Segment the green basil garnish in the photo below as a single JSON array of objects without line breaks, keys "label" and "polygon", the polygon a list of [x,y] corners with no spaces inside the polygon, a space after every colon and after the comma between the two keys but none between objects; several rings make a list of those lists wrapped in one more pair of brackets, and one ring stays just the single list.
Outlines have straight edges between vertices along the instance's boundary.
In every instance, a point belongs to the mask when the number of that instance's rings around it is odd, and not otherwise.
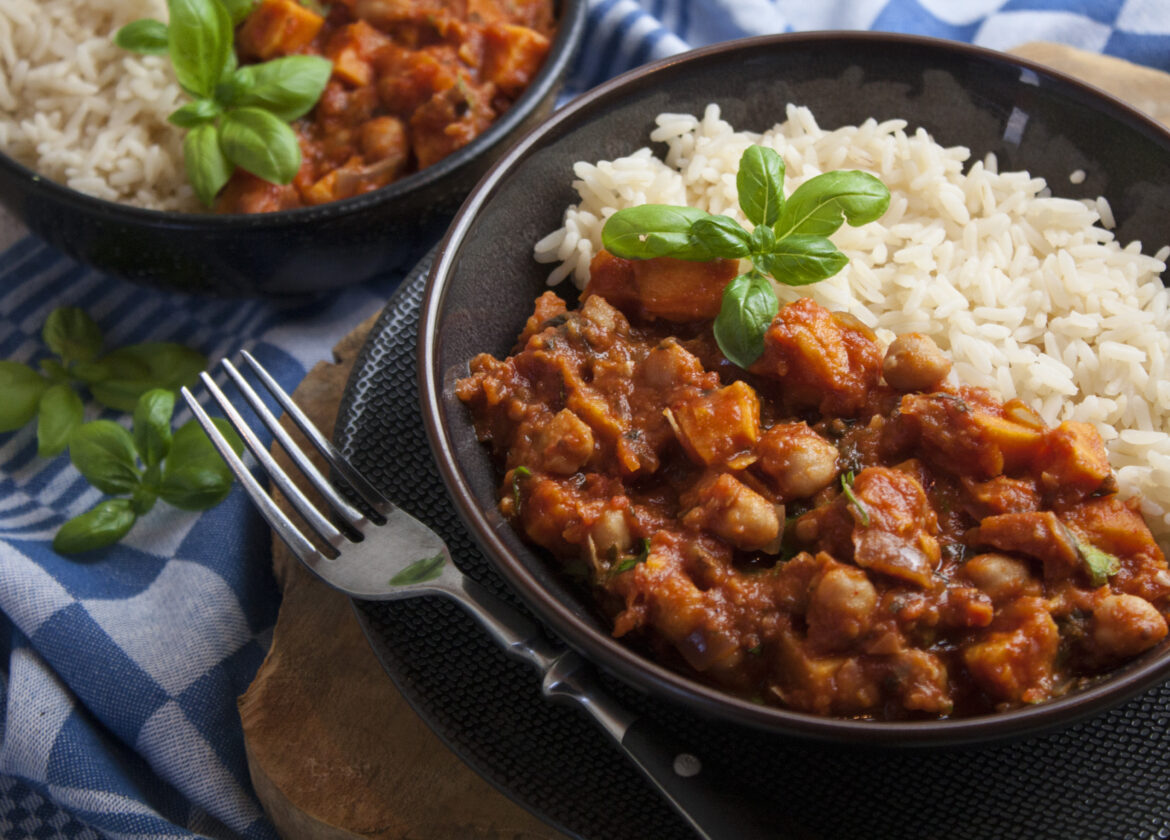
[{"label": "green basil garnish", "polygon": [[49,314],[42,329],[42,339],[50,350],[59,357],[66,368],[72,362],[90,362],[95,358],[101,349],[103,338],[100,328],[83,310],[75,307],[60,307]]},{"label": "green basil garnish", "polygon": [[440,553],[430,557],[421,559],[410,564],[392,577],[389,582],[392,586],[400,586],[421,583],[440,577],[445,561],[445,556]]},{"label": "green basil garnish", "polygon": [[169,55],[173,69],[181,87],[194,97],[211,97],[223,73],[233,46],[233,28],[230,14],[220,0],[167,0],[170,22],[167,28]]},{"label": "green basil garnish", "polygon": [[83,425],[72,434],[69,446],[70,457],[74,465],[89,483],[108,494],[131,493],[140,481],[140,473],[137,467],[134,443],[130,433],[120,425],[112,421],[101,419]]},{"label": "green basil garnish", "polygon": [[295,134],[291,128],[271,113],[259,108],[246,107],[228,111],[220,126],[220,145],[228,160],[272,183],[287,184],[296,176],[300,163],[300,150]]},{"label": "green basil garnish", "polygon": [[616,256],[628,259],[667,257],[696,261],[748,258],[753,263],[750,271],[736,278],[724,289],[721,310],[715,322],[715,337],[725,357],[742,368],[750,367],[763,352],[763,335],[780,307],[766,274],[783,285],[798,286],[817,282],[838,273],[848,260],[827,237],[846,222],[855,227],[878,219],[889,206],[889,191],[879,179],[860,171],[835,171],[806,180],[786,201],[783,196],[784,162],[774,150],[753,145],[742,154],[736,180],[740,207],[754,227],[750,233],[729,217],[709,214],[696,208],[661,205],[643,205],[618,211],[607,220],[602,233],[603,246]]},{"label": "green basil garnish", "polygon": [[229,180],[233,167],[221,148],[219,134],[217,127],[209,122],[192,128],[185,137],[183,145],[185,166],[189,180],[197,196],[205,205],[210,206],[218,193]]},{"label": "green basil garnish", "polygon": [[59,454],[66,449],[73,431],[80,426],[84,418],[84,406],[79,396],[68,383],[58,383],[51,386],[43,393],[38,408],[37,440],[38,444],[38,456],[47,457]]},{"label": "green basil garnish", "polygon": [[1099,587],[1107,583],[1109,577],[1118,573],[1121,569],[1121,563],[1119,558],[1098,548],[1090,543],[1081,540],[1074,535],[1073,540],[1077,551],[1085,565],[1093,585]]},{"label": "green basil garnish", "polygon": [[137,517],[130,500],[121,498],[102,500],[89,511],[66,522],[58,531],[53,540],[53,549],[62,554],[71,554],[106,547],[115,543],[128,533],[136,521]]},{"label": "green basil garnish", "polygon": [[853,505],[858,512],[861,523],[864,528],[870,526],[870,517],[866,508],[853,492],[854,473],[850,471],[841,475],[840,479],[842,491],[851,505]]},{"label": "green basil garnish", "polygon": [[157,466],[170,453],[172,441],[171,419],[175,403],[175,392],[164,389],[152,389],[141,396],[135,408],[133,416],[133,439],[138,456],[148,469]]},{"label": "green basil garnish", "polygon": [[[233,474],[197,421],[191,420],[175,431],[162,474],[161,482],[157,489],[159,497],[171,505],[186,510],[202,510],[215,506],[225,498],[231,489]],[[242,452],[243,444],[234,430],[223,418],[213,418],[213,422],[237,453]]]},{"label": "green basil garnish", "polygon": [[762,354],[766,330],[778,312],[779,304],[767,278],[759,271],[737,276],[724,290],[721,308],[713,324],[713,333],[723,353],[730,361],[745,368]]},{"label": "green basil garnish", "polygon": [[148,55],[164,55],[168,53],[169,49],[167,25],[159,21],[151,19],[140,19],[124,26],[114,35],[114,43],[121,48],[136,53]]},{"label": "green basil garnish", "polygon": [[317,56],[295,55],[275,59],[261,64],[243,68],[252,71],[247,75],[251,83],[235,96],[235,105],[257,107],[266,110],[281,120],[290,122],[306,114],[316,103],[332,72],[332,62]]},{"label": "green basil garnish", "polygon": [[25,425],[36,415],[42,394],[49,386],[49,382],[29,366],[12,361],[0,360],[0,394],[4,395],[0,402],[0,432],[12,431]]},{"label": "green basil garnish", "polygon": [[295,134],[287,123],[308,113],[317,102],[332,73],[332,62],[319,56],[293,55],[239,68],[233,45],[233,29],[254,9],[254,0],[168,0],[170,24],[147,20],[136,21],[120,29],[113,38],[118,45],[136,52],[167,53],[181,86],[194,99],[169,115],[169,122],[188,131],[183,144],[186,173],[201,203],[210,206],[237,166],[271,183],[289,184],[301,165],[300,147]]}]

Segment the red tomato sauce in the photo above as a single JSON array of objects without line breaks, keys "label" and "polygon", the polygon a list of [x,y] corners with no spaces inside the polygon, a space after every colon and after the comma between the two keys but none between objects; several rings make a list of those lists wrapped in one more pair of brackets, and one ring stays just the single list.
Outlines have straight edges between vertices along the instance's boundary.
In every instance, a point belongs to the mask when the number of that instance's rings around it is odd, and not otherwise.
[{"label": "red tomato sauce", "polygon": [[615,634],[683,673],[751,700],[819,714],[880,719],[942,718],[1002,710],[1053,698],[1151,648],[1166,637],[1170,582],[1166,561],[1133,500],[1119,498],[1102,441],[1091,426],[1070,421],[1050,428],[1027,406],[957,382],[946,356],[924,335],[899,336],[885,351],[864,325],[804,298],[782,308],[767,331],[763,356],[746,372],[725,360],[709,329],[735,263],[682,269],[671,259],[628,262],[603,253],[594,261],[590,286],[573,312],[551,291],[539,298],[511,357],[477,356],[456,389],[502,469],[498,506],[520,532],[589,590]]}]

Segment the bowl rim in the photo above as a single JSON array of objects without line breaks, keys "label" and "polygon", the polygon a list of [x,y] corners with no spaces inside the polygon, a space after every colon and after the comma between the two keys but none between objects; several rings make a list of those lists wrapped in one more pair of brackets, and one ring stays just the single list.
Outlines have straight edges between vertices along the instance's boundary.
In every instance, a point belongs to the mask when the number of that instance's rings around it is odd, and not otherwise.
[{"label": "bowl rim", "polygon": [[528,606],[564,640],[590,662],[619,677],[623,682],[711,719],[732,722],[773,733],[817,741],[860,746],[910,748],[992,744],[1060,729],[1105,711],[1170,678],[1170,646],[1169,642],[1070,693],[1037,705],[968,717],[905,721],[880,721],[824,716],[752,703],[705,685],[665,667],[585,623],[529,574],[496,532],[496,526],[479,505],[461,469],[454,444],[444,420],[442,371],[438,369],[438,320],[459,246],[471,234],[475,217],[503,179],[548,136],[554,136],[576,116],[631,88],[648,84],[680,63],[699,63],[729,52],[795,45],[866,43],[946,52],[986,62],[1011,65],[1067,87],[1141,131],[1155,136],[1170,154],[1170,130],[1122,100],[1090,84],[1036,62],[991,49],[933,37],[869,31],[818,31],[756,36],[712,44],[634,68],[578,96],[523,136],[489,169],[461,206],[438,246],[423,294],[418,329],[417,375],[423,420],[438,470],[460,516],[489,561]]},{"label": "bowl rim", "polygon": [[466,145],[432,165],[371,192],[315,206],[307,206],[259,214],[200,212],[150,209],[99,198],[61,184],[37,172],[0,150],[0,172],[31,190],[40,190],[53,200],[127,224],[139,223],[165,228],[201,227],[213,230],[237,227],[243,222],[250,228],[264,229],[285,227],[327,218],[361,213],[372,206],[391,203],[417,191],[423,191],[469,165],[496,146],[507,147],[508,138],[539,105],[541,99],[560,83],[574,58],[585,33],[587,0],[555,0],[560,4],[556,32],[544,64],[518,99],[483,132]]}]

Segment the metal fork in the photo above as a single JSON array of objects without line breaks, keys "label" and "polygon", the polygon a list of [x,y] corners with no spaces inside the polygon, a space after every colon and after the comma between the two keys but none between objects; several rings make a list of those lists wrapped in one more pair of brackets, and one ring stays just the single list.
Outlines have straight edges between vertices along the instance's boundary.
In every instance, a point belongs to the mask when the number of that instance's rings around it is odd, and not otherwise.
[{"label": "metal fork", "polygon": [[311,529],[332,550],[334,557],[316,547],[281,509],[224,438],[189,389],[181,389],[187,404],[271,527],[308,569],[330,586],[358,600],[389,600],[431,595],[450,597],[466,608],[509,653],[535,666],[542,676],[542,693],[550,699],[572,701],[584,709],[704,840],[747,840],[778,837],[777,832],[749,814],[735,792],[721,789],[699,756],[673,743],[673,738],[644,718],[638,718],[607,695],[597,684],[589,666],[578,654],[550,641],[535,624],[457,569],[443,540],[430,528],[390,502],[350,464],[251,355],[244,350],[242,359],[333,469],[374,513],[368,515],[347,502],[289,435],[237,368],[225,358],[220,364],[252,408],[344,525],[339,529],[295,485],[207,372],[200,378],[257,461]]}]

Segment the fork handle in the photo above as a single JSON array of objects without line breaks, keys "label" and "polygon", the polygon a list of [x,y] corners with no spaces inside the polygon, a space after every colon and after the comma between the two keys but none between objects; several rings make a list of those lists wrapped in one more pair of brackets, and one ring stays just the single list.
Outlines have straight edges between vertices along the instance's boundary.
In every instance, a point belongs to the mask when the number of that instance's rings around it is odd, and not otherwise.
[{"label": "fork handle", "polygon": [[551,642],[533,622],[465,575],[457,593],[451,592],[511,654],[534,665],[542,673],[542,693],[551,699],[573,702],[585,709],[702,840],[775,840],[802,837],[789,826],[783,835],[758,814],[758,804],[746,801],[739,792],[726,789],[697,754],[676,743],[674,737],[645,718],[637,717],[618,703],[598,685],[587,662],[576,653]]}]

